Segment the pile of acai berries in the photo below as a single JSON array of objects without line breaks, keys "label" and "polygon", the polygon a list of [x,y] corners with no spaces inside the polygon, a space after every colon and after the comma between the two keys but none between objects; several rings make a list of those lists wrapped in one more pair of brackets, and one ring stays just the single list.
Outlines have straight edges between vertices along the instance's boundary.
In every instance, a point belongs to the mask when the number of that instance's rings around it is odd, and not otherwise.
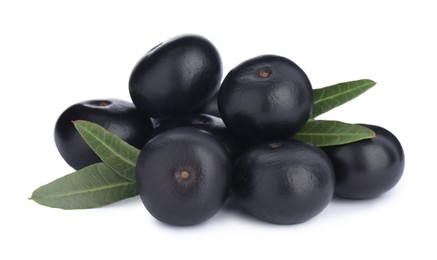
[{"label": "pile of acai berries", "polygon": [[158,220],[173,225],[195,225],[208,219],[219,211],[230,196],[249,214],[264,221],[277,224],[294,224],[303,222],[317,215],[328,205],[334,195],[350,199],[365,199],[377,197],[397,184],[402,175],[404,167],[404,155],[401,145],[395,136],[384,128],[372,125],[362,125],[374,131],[376,137],[346,144],[321,147],[292,139],[310,119],[313,109],[313,91],[310,81],[304,71],[292,61],[282,56],[264,55],[244,61],[229,72],[222,82],[222,64],[218,51],[206,38],[196,35],[182,35],[161,43],[149,51],[135,66],[129,80],[129,90],[133,103],[116,99],[84,101],[71,106],[60,115],[55,128],[55,142],[61,154],[68,164],[77,170],[100,161],[80,136],[70,121],[80,119],[94,122],[141,150],[135,166],[136,185],[138,193],[147,210]]}]

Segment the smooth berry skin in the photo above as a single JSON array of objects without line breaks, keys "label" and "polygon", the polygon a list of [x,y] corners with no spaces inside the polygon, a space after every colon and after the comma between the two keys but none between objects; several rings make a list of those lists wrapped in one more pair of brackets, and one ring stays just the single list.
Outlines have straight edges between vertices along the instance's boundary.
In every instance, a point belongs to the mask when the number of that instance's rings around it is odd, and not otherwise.
[{"label": "smooth berry skin", "polygon": [[198,113],[204,114],[208,114],[213,116],[220,117],[221,119],[220,113],[218,107],[218,93],[211,98],[199,109]]},{"label": "smooth berry skin", "polygon": [[322,148],[333,163],[336,175],[336,180],[335,195],[347,199],[369,199],[377,197],[392,189],[400,180],[403,174],[405,163],[405,158],[402,146],[398,139],[389,131],[379,126],[366,124],[361,124],[374,131],[376,135],[375,138],[363,140],[348,144]]},{"label": "smooth berry skin", "polygon": [[334,173],[331,162],[321,149],[306,143],[296,141],[280,140],[261,144],[248,149],[235,161],[233,189],[237,199],[245,211],[258,219],[275,224],[287,225],[305,222],[318,214],[326,207],[333,197],[335,181]]},{"label": "smooth berry skin", "polygon": [[303,70],[295,63],[284,57],[273,55],[263,55],[248,60],[238,65],[227,74],[219,90],[218,103],[219,112],[224,122],[229,129],[236,134],[251,141],[258,141],[278,139],[292,137],[306,123],[310,116],[313,106],[313,96],[311,83]]},{"label": "smooth berry skin", "polygon": [[231,183],[232,162],[224,147],[210,134],[202,130],[192,127],[178,127],[161,133],[150,140],[144,147],[139,156],[136,167],[136,174],[137,186],[142,202],[151,215],[160,221],[170,225],[185,226],[200,224],[215,215],[221,208],[227,198]]},{"label": "smooth berry skin", "polygon": [[154,129],[152,136],[155,136],[165,131],[178,127],[194,127],[205,131],[209,133],[217,139],[225,148],[228,152],[233,161],[235,160],[242,151],[249,145],[230,133],[230,132],[226,127],[221,118],[212,115],[206,114],[190,114],[178,117],[172,118],[161,122],[159,126]]},{"label": "smooth berry skin", "polygon": [[55,125],[54,134],[55,143],[60,154],[69,165],[76,170],[78,170],[84,167],[102,161],[86,143],[75,128],[72,121],[79,120],[84,120],[96,123],[119,137],[128,143],[140,149],[148,140],[153,128],[151,120],[138,111],[132,103],[127,101],[116,99],[104,99],[100,100],[89,100],[77,103],[67,108],[59,117]]},{"label": "smooth berry skin", "polygon": [[222,74],[222,66],[221,59],[218,52],[211,42],[202,36],[196,35],[181,35],[168,40],[160,44],[148,52],[135,66],[130,76],[129,83],[129,91],[133,102],[139,110],[143,112],[146,116],[154,118],[167,118],[181,115],[193,112],[205,104],[209,98],[216,94],[220,85]]}]

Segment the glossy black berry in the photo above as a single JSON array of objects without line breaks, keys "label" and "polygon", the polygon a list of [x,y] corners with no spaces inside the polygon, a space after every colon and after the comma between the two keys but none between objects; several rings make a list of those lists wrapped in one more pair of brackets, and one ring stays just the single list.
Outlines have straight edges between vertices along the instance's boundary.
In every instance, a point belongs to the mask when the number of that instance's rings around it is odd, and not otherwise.
[{"label": "glossy black berry", "polygon": [[290,60],[281,56],[265,55],[253,58],[242,63],[228,73],[221,86],[218,98],[218,107],[224,122],[229,129],[240,136],[253,140],[267,140],[284,138],[292,136],[306,123],[312,111],[313,103],[312,86],[306,74],[300,67]]},{"label": "glossy black berry", "polygon": [[130,95],[134,104],[147,116],[155,118],[166,118],[189,113],[194,111],[200,107],[211,97],[218,91],[222,75],[222,69],[221,60],[218,52],[214,46],[206,38],[196,35],[183,35],[171,39],[162,43],[151,50],[137,63],[132,72],[129,81],[129,87]]},{"label": "glossy black berry", "polygon": [[65,110],[59,117],[55,126],[54,136],[56,145],[61,155],[70,166],[77,170],[100,161],[98,157],[85,142],[74,127],[72,121],[77,120],[87,120],[98,124],[127,142],[132,145],[140,149],[147,141],[153,129],[151,120],[138,111],[132,103],[117,99],[105,99],[101,100],[90,100],[74,104]]},{"label": "glossy black berry", "polygon": [[336,175],[336,181],[335,194],[340,197],[352,199],[368,199],[376,197],[390,190],[398,183],[402,176],[404,168],[405,161],[403,149],[398,139],[389,131],[381,127],[373,125],[364,125],[375,132],[376,137],[344,145],[325,147],[324,150],[333,163]]},{"label": "glossy black berry", "polygon": [[283,140],[261,144],[250,148],[237,159],[234,170],[234,183],[233,187],[237,198],[244,209],[250,214],[264,221],[276,224],[294,224],[303,222],[317,215],[328,205],[333,195],[335,178],[331,162],[321,149],[303,142]]},{"label": "glossy black berry", "polygon": [[198,112],[202,114],[207,114],[212,115],[217,117],[221,117],[218,108],[218,93],[211,98],[200,108]]},{"label": "glossy black berry", "polygon": [[244,142],[231,134],[224,124],[221,118],[206,114],[189,114],[191,115],[186,115],[169,119],[160,123],[158,127],[153,130],[152,136],[155,136],[165,131],[178,127],[194,127],[205,131],[213,135],[220,143],[224,145],[230,156],[233,160],[237,158],[237,156],[249,145]]},{"label": "glossy black berry", "polygon": [[139,156],[136,167],[136,175],[138,191],[147,210],[157,219],[167,224],[184,226],[198,224],[213,216],[223,205],[227,197],[230,187],[232,163],[224,147],[210,134],[202,130],[191,127],[180,127],[171,129],[160,134],[151,139],[144,147]]}]

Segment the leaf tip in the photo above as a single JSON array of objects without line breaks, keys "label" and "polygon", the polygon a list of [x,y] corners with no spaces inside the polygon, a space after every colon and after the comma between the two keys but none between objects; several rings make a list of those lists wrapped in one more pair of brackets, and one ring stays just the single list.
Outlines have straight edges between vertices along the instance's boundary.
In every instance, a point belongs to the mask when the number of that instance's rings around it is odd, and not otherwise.
[{"label": "leaf tip", "polygon": [[71,120],[71,123],[74,125],[76,125],[82,122],[84,122],[84,120],[80,120],[76,119],[78,120]]},{"label": "leaf tip", "polygon": [[80,125],[80,121],[82,120],[72,120],[71,122],[74,126],[76,129],[79,123]]},{"label": "leaf tip", "polygon": [[78,120],[72,120],[71,122],[77,130],[78,128],[79,127],[85,126],[86,123],[92,123],[92,122],[84,120],[76,119]]},{"label": "leaf tip", "polygon": [[377,82],[373,80],[369,79],[365,79],[369,84],[370,85],[373,87],[374,86],[378,83]]},{"label": "leaf tip", "polygon": [[35,198],[36,197],[38,197],[37,193],[39,189],[40,188],[36,189],[34,192],[33,190],[32,194],[26,199],[36,201]]}]

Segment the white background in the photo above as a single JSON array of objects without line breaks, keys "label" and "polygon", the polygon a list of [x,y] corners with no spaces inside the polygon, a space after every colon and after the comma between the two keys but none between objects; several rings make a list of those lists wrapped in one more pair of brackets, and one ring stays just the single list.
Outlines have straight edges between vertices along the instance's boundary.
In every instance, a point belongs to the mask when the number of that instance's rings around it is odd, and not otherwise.
[{"label": "white background", "polygon": [[[380,259],[384,258],[423,259],[437,259],[435,246],[437,182],[435,150],[436,145],[435,102],[437,46],[436,34],[437,10],[430,1],[293,1],[183,1],[0,1],[0,129],[1,133],[0,228],[1,245],[0,259],[215,259]],[[181,33],[198,33],[210,39],[221,53],[225,73],[242,61],[257,55],[270,53],[289,57],[307,72],[315,88],[368,77],[378,82],[377,86],[352,102],[326,114],[324,118],[381,125],[396,134],[403,145],[406,157],[406,166],[403,178],[393,190],[377,199],[366,201],[335,200],[318,216],[303,224],[291,226],[277,226],[258,221],[244,215],[236,207],[228,206],[207,222],[198,226],[181,228],[164,225],[152,218],[137,197],[98,209],[67,211],[44,207],[27,199],[35,188],[73,171],[57,153],[53,138],[53,128],[58,115],[71,104],[88,99],[114,97],[129,100],[128,81],[131,69],[143,54],[160,42]]]}]

